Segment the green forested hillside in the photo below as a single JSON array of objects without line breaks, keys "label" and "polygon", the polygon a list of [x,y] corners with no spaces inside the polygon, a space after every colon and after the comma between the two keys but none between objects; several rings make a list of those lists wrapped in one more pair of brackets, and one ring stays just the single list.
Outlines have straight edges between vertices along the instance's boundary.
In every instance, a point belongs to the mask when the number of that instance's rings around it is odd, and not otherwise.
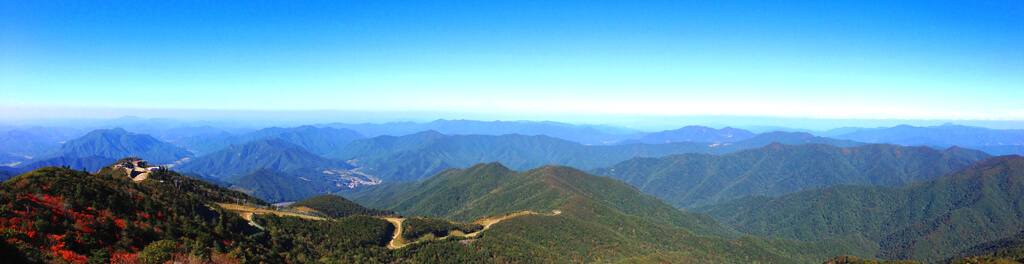
[{"label": "green forested hillside", "polygon": [[280,256],[292,263],[393,263],[408,257],[406,252],[394,252],[384,247],[389,241],[396,227],[387,221],[383,219],[359,215],[328,221],[309,220],[296,217],[279,217],[271,214],[255,216],[254,221],[265,227],[265,232],[256,237],[268,244],[272,255]]},{"label": "green forested hillside", "polygon": [[[632,187],[610,178],[594,176],[569,167],[547,166],[523,172],[513,171],[497,163],[477,165],[464,170],[451,169],[419,182],[402,182],[363,187],[345,194],[358,202],[376,207],[390,208],[405,215],[423,215],[464,222],[487,216],[498,216],[525,210],[541,213],[516,217],[504,220],[485,231],[469,245],[491,252],[504,252],[496,259],[512,262],[579,262],[627,260],[631,258],[643,262],[664,257],[701,262],[800,263],[822,261],[835,255],[871,252],[862,241],[799,242],[787,240],[769,240],[753,237],[737,237],[733,231],[723,227],[703,215],[681,211]],[[546,215],[557,209],[560,214]]]},{"label": "green forested hillside", "polygon": [[414,239],[422,237],[429,234],[437,238],[448,236],[450,234],[454,231],[458,231],[467,234],[481,230],[484,226],[477,224],[468,224],[454,223],[443,219],[416,217],[411,217],[402,222],[402,236],[408,239]]},{"label": "green forested hillside", "polygon": [[113,129],[102,129],[93,131],[81,137],[65,142],[60,148],[45,156],[50,157],[67,157],[76,158],[98,156],[115,159],[131,156],[142,158],[147,160],[154,164],[168,164],[194,155],[186,150],[156,139],[149,135],[131,133],[119,128]]},{"label": "green forested hillside", "polygon": [[593,170],[594,174],[612,177],[638,187],[646,193],[656,196],[680,208],[711,204],[751,195],[779,195],[801,190],[848,184],[899,186],[940,176],[944,173],[963,167],[989,156],[983,152],[958,148],[937,150],[926,147],[907,147],[877,144],[844,148],[821,144],[789,145],[774,143],[760,148],[741,151],[724,155],[688,154],[672,155],[660,158],[634,158],[611,167]]},{"label": "green forested hillside", "polygon": [[521,172],[509,169],[498,163],[478,164],[465,170],[450,169],[420,182],[405,182],[368,186],[344,192],[342,194],[356,202],[372,207],[391,209],[404,215],[437,217],[464,222],[490,216],[500,216],[519,211],[548,212],[559,210],[562,205],[569,203],[576,197],[583,197],[625,213],[663,224],[682,227],[699,234],[732,237],[738,236],[735,232],[724,227],[704,215],[681,211],[652,196],[643,194],[635,188],[610,178],[591,175],[573,168],[553,165]]},{"label": "green forested hillside", "polygon": [[1024,263],[1024,230],[1021,233],[1011,236],[977,245],[958,254],[949,261],[952,263],[1000,263],[996,261],[1003,261],[1007,263]]},{"label": "green forested hillside", "polygon": [[776,197],[752,196],[701,208],[719,220],[745,233],[761,236],[789,238],[811,241],[827,238],[862,237],[875,242],[879,248],[873,256],[884,259],[910,259],[929,262],[945,259],[973,246],[1019,233],[1024,227],[1024,158],[1017,156],[1002,156],[984,160],[936,179],[901,187],[865,186],[838,186],[803,191]]},{"label": "green forested hillside", "polygon": [[252,216],[261,228],[252,225],[236,213],[222,209],[213,203],[241,203],[268,208],[269,204],[246,194],[187,177],[165,169],[153,171],[148,179],[134,183],[122,169],[104,169],[94,174],[59,167],[45,167],[0,183],[0,262],[9,263],[163,263],[171,260],[187,263],[316,263],[422,263],[429,256],[440,256],[435,263],[457,263],[468,256],[477,262],[485,262],[491,254],[473,251],[469,246],[455,243],[464,254],[450,254],[453,245],[438,246],[429,241],[399,250],[390,250],[385,247],[396,227],[383,219],[365,216],[353,216],[327,221],[265,215]]},{"label": "green forested hillside", "polygon": [[343,218],[352,215],[383,216],[393,216],[398,215],[394,212],[389,210],[383,210],[368,208],[364,207],[341,196],[330,194],[320,195],[310,197],[292,204],[287,207],[294,209],[305,207],[316,211],[328,217],[335,218]]},{"label": "green forested hillside", "polygon": [[793,144],[814,143],[827,143],[843,146],[860,144],[855,142],[816,137],[805,133],[791,133],[779,132],[762,134],[745,141],[721,144],[689,142],[661,144],[630,144],[610,146],[591,146],[545,136],[504,135],[500,136],[468,135],[446,136],[431,130],[411,135],[399,137],[384,136],[354,141],[341,150],[327,155],[332,158],[357,161],[358,165],[364,168],[364,172],[386,181],[418,180],[428,177],[448,168],[466,168],[478,163],[499,162],[515,170],[526,170],[546,165],[560,165],[583,169],[590,169],[607,166],[635,157],[659,157],[672,154],[687,153],[703,153],[722,154],[744,149],[759,147],[776,141]]}]

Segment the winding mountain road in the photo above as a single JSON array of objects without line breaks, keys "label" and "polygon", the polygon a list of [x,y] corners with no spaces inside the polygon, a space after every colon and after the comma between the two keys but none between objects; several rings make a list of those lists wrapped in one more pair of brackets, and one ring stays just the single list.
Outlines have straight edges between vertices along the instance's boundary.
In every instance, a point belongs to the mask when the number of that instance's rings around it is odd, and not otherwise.
[{"label": "winding mountain road", "polygon": [[406,219],[402,218],[383,218],[392,223],[396,226],[393,236],[391,240],[387,246],[390,249],[395,249],[400,248],[405,246],[407,244],[397,245],[396,242],[401,234],[402,228],[402,222]]},{"label": "winding mountain road", "polygon": [[[494,217],[484,218],[476,221],[473,223],[484,225],[483,229],[469,234],[461,235],[465,237],[474,237],[488,229],[493,225],[503,220],[525,215],[538,215],[538,213],[530,211],[522,211],[499,217]],[[406,219],[402,218],[383,218],[397,226],[391,240],[388,244],[388,249],[397,249],[416,242],[396,244],[400,237],[402,229],[402,222]],[[560,210],[553,210],[551,214],[547,214],[544,216],[551,216],[558,215],[562,213]],[[452,235],[442,237],[436,239],[444,239]]]}]

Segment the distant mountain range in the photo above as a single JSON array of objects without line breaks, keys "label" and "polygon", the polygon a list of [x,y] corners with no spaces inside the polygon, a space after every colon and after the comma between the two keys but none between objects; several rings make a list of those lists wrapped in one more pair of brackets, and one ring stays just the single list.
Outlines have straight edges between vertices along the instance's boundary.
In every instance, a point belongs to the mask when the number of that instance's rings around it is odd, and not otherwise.
[{"label": "distant mountain range", "polygon": [[22,163],[28,160],[30,160],[25,156],[12,154],[10,153],[0,152],[0,166],[15,166]]},{"label": "distant mountain range", "polygon": [[194,156],[186,150],[156,139],[149,135],[131,133],[120,128],[114,129],[101,129],[90,132],[81,137],[68,141],[46,156],[51,157],[61,157],[76,158],[98,156],[116,160],[126,157],[137,157],[148,160],[151,164],[167,164]]},{"label": "distant mountain range", "polygon": [[299,126],[301,127],[285,128],[272,127],[237,135],[222,131],[211,130],[206,133],[182,138],[171,142],[202,155],[217,151],[232,145],[238,145],[265,138],[278,138],[299,146],[315,155],[323,155],[329,152],[336,151],[355,139],[366,138],[359,133],[350,129],[319,128],[311,126]]},{"label": "distant mountain range", "polygon": [[867,239],[876,243],[879,248],[873,256],[886,259],[910,259],[932,262],[946,259],[980,244],[1018,234],[1024,226],[1024,158],[1018,156],[1001,156],[987,159],[947,174],[943,177],[900,187],[870,186],[851,186],[843,185],[797,192],[776,197],[754,196],[700,208],[721,221],[745,233],[760,236],[787,238],[811,241],[828,238]]},{"label": "distant mountain range", "polygon": [[62,142],[81,136],[86,133],[78,129],[65,128],[61,127],[36,127],[17,129],[0,132],[0,153],[9,153],[13,155],[22,157],[27,156],[35,157],[46,154],[61,146]]},{"label": "distant mountain range", "polygon": [[940,176],[944,173],[966,166],[990,156],[980,151],[956,148],[939,151],[928,147],[907,147],[877,144],[844,148],[821,144],[787,145],[779,143],[773,143],[760,148],[745,150],[725,155],[689,154],[672,155],[660,158],[634,158],[611,167],[592,170],[594,174],[612,177],[638,187],[645,192],[661,198],[678,207],[691,207],[723,202],[731,199],[752,195],[780,195],[802,190],[845,184],[899,186]]},{"label": "distant mountain range", "polygon": [[0,181],[6,181],[6,180],[14,177],[20,174],[15,169],[8,167],[4,166],[0,166]]},{"label": "distant mountain range", "polygon": [[639,131],[616,127],[601,125],[578,125],[547,121],[494,121],[490,122],[469,120],[446,120],[441,119],[426,123],[404,122],[393,122],[381,124],[344,124],[338,123],[326,124],[327,127],[352,129],[368,137],[386,136],[404,136],[424,131],[431,130],[448,135],[493,135],[493,136],[514,134],[525,135],[545,135],[570,141],[586,144],[601,145],[612,144],[623,140],[637,138],[644,135]]},{"label": "distant mountain range", "polygon": [[722,154],[744,149],[760,147],[773,142],[782,142],[790,144],[818,143],[833,144],[839,146],[854,146],[862,143],[818,137],[804,133],[775,132],[762,134],[743,141],[730,143],[709,143],[687,142],[660,144],[632,144],[608,146],[591,146],[546,136],[505,135],[501,136],[467,135],[444,135],[435,131],[428,131],[400,137],[384,136],[354,141],[341,150],[325,155],[330,158],[345,160],[355,160],[367,173],[386,181],[418,180],[428,177],[448,168],[465,168],[478,163],[499,162],[516,170],[525,170],[546,165],[561,165],[584,169],[590,169],[607,166],[635,157],[656,157],[681,153],[701,153]]},{"label": "distant mountain range", "polygon": [[701,126],[687,126],[682,128],[674,130],[669,130],[648,134],[638,139],[628,140],[623,141],[623,144],[636,143],[656,144],[678,142],[702,142],[719,143],[743,141],[754,137],[756,134],[746,130],[728,127],[721,129],[717,129]]},{"label": "distant mountain range", "polygon": [[912,146],[931,146],[941,148],[956,146],[981,150],[993,155],[1004,155],[1013,154],[1024,155],[1024,129],[1012,130],[1003,130],[947,124],[942,126],[920,127],[903,125],[887,128],[865,129],[846,129],[849,133],[834,135],[835,138],[871,143],[885,143]]}]

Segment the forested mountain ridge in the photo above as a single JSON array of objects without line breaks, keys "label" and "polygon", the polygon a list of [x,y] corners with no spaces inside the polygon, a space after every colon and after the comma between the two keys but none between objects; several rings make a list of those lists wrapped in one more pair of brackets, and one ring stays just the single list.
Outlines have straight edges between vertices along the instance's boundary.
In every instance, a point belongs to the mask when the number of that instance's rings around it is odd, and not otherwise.
[{"label": "forested mountain ridge", "polygon": [[659,197],[680,208],[711,204],[751,195],[779,195],[797,191],[843,184],[898,186],[933,178],[988,157],[984,152],[959,148],[940,150],[924,147],[907,147],[879,144],[843,148],[820,144],[788,145],[777,142],[766,146],[723,155],[689,154],[670,155],[662,158],[634,158],[611,167],[592,170],[594,174],[612,177],[638,187],[646,193]]},{"label": "forested mountain ridge", "polygon": [[745,233],[761,236],[789,238],[812,241],[824,238],[862,237],[875,242],[880,247],[874,256],[883,259],[911,259],[929,262],[943,260],[976,245],[1019,233],[1024,227],[1024,158],[1017,156],[1002,156],[987,159],[949,173],[943,177],[900,187],[868,186],[837,186],[802,191],[776,197],[754,196],[700,208],[721,221]]},{"label": "forested mountain ridge", "polygon": [[194,156],[186,150],[144,134],[131,133],[120,128],[113,129],[101,129],[92,131],[81,137],[66,142],[56,150],[45,156],[52,157],[66,157],[77,158],[95,156],[99,156],[114,159],[131,156],[143,158],[155,164],[168,164]]}]

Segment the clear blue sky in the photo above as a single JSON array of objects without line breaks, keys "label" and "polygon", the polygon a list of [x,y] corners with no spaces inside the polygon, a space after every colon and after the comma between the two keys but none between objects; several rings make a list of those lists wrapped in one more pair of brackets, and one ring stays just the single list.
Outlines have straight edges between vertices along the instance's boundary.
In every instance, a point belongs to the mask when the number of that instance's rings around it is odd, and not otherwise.
[{"label": "clear blue sky", "polygon": [[464,1],[450,3],[385,1],[34,1],[8,0],[0,3],[0,114],[10,117],[47,117],[78,116],[91,110],[130,111],[134,109],[432,111],[499,115],[564,114],[753,115],[838,118],[1024,119],[1024,1],[733,1],[724,4],[717,1]]}]

